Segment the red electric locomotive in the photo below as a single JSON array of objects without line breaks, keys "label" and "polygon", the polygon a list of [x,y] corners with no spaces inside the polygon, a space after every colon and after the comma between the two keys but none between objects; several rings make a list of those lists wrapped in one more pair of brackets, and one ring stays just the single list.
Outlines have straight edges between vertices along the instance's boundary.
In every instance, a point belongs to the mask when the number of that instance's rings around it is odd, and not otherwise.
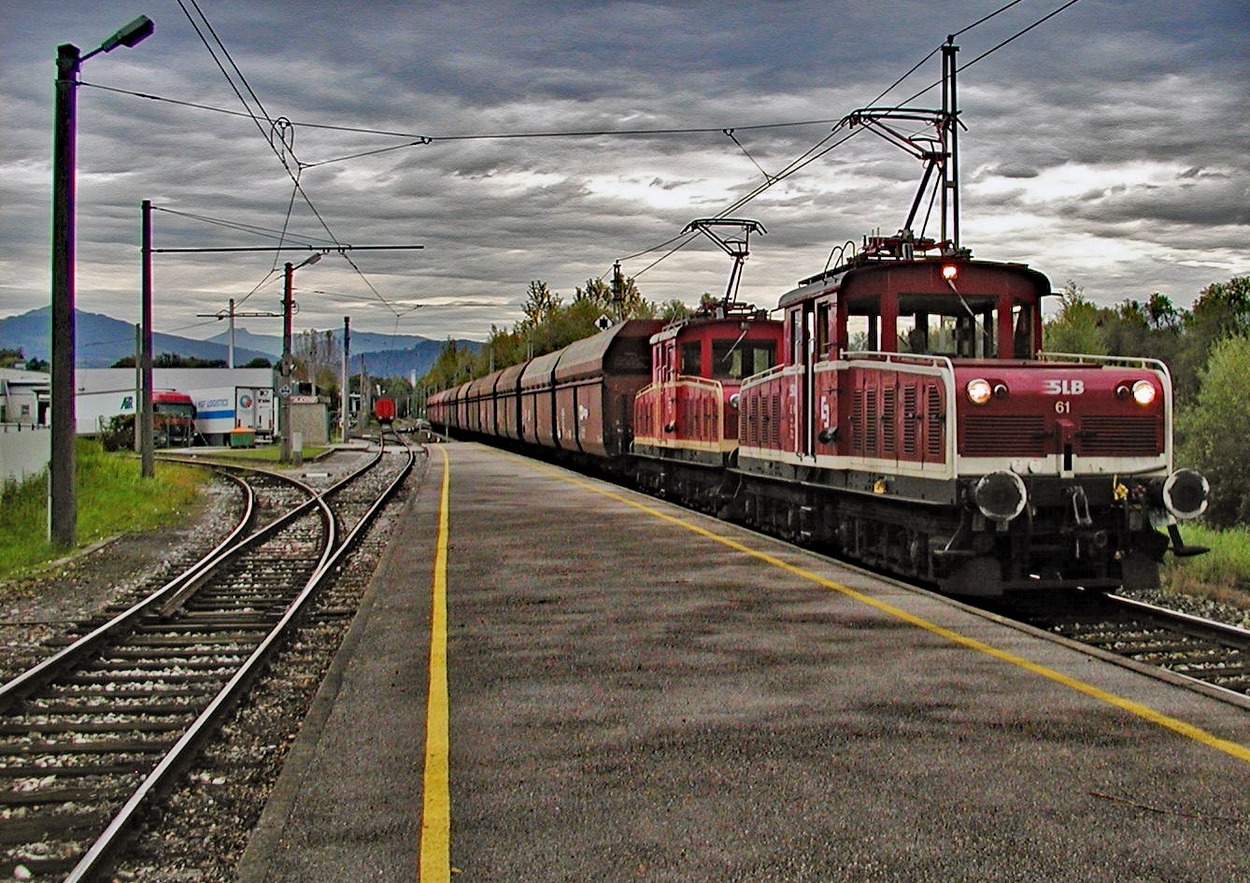
[{"label": "red electric locomotive", "polygon": [[[842,120],[847,127],[863,126],[925,162],[924,177],[898,235],[867,238],[859,252],[848,242],[837,266],[802,282],[779,300],[785,323],[785,364],[743,383],[740,448],[732,469],[742,476],[733,503],[744,520],[787,536],[833,545],[849,557],[935,583],[952,594],[995,595],[1008,590],[1157,584],[1159,563],[1169,545],[1178,556],[1204,551],[1183,544],[1175,522],[1204,512],[1209,486],[1192,470],[1173,471],[1172,385],[1166,366],[1151,359],[1109,359],[1042,353],[1042,299],[1052,293],[1047,277],[1025,266],[976,260],[959,244],[958,133],[954,44],[943,46],[943,109],[865,108]],[[940,194],[941,235],[936,241],[911,233],[931,183],[930,207]]]},{"label": "red electric locomotive", "polygon": [[[783,323],[768,319],[767,311],[737,302],[738,286],[751,232],[765,232],[756,220],[727,218],[695,220],[685,230],[703,232],[735,260],[723,300],[704,306],[691,317],[671,323],[651,338],[651,383],[639,391],[634,402],[634,474],[639,486],[657,494],[672,495],[704,511],[717,511],[723,504],[722,477],[740,443],[739,389],[744,378],[766,371],[779,362]],[[725,227],[739,227],[742,238],[723,237],[718,230]]]},{"label": "red electric locomotive", "polygon": [[742,383],[742,431],[735,470],[745,477],[733,502],[744,521],[785,536],[832,545],[854,559],[934,582],[952,594],[995,595],[1006,590],[1155,584],[1159,560],[1169,541],[1154,528],[1168,525],[1176,554],[1197,552],[1181,542],[1174,520],[1198,516],[1206,508],[1206,483],[1193,471],[1172,472],[1171,380],[1164,364],[1149,359],[1105,359],[1040,353],[1042,298],[1052,293],[1046,277],[1024,266],[973,260],[966,252],[904,237],[869,240],[865,249],[842,266],[805,281],[780,299],[785,315],[785,364]]}]

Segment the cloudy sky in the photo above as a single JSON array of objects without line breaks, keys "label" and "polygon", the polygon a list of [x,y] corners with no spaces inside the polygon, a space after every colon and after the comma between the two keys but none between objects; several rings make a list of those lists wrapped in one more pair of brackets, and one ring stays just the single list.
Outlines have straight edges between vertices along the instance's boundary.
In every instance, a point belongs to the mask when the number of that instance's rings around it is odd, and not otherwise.
[{"label": "cloudy sky", "polygon": [[[769,308],[798,279],[821,271],[835,245],[901,226],[923,167],[871,133],[856,136],[783,177],[783,172],[828,141],[836,121],[859,106],[902,102],[940,78],[939,45],[954,32],[960,47],[962,242],[981,258],[1026,262],[1048,274],[1057,289],[1072,279],[1098,304],[1161,293],[1187,308],[1203,287],[1250,271],[1250,9],[1245,0],[1081,0],[994,52],[994,47],[1065,5],[1065,0],[613,2],[202,0],[0,0],[0,110],[0,316],[21,313],[49,303],[51,154],[56,46],[69,41],[87,53],[140,13],[156,22],[148,41],[85,61],[78,91],[77,307],[137,322],[141,200],[156,204],[154,246],[158,248],[250,247],[295,244],[424,245],[424,250],[335,252],[296,272],[297,330],[351,327],[376,332],[481,338],[518,320],[529,281],[542,280],[565,298],[618,261],[650,300],[696,302],[703,291],[722,292],[730,259],[701,237],[672,254],[668,243],[694,218],[715,216],[758,190],[734,215],[759,220],[768,234],[752,238],[743,298]],[[198,313],[279,311],[282,260],[301,261],[309,252],[155,255],[156,330],[196,337],[214,336],[225,325]],[[254,334],[280,334],[279,318],[239,319]],[[941,94],[931,89],[910,104],[936,107]],[[884,98],[878,97],[916,64],[918,69]]]}]

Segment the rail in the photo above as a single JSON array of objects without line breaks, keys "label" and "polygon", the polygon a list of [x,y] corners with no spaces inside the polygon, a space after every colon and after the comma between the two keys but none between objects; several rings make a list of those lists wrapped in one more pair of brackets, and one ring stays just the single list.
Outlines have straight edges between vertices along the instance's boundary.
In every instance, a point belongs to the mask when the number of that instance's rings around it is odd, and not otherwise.
[{"label": "rail", "polygon": [[[304,511],[311,507],[318,509],[326,529],[326,540],[320,559],[303,587],[278,620],[245,661],[133,793],[67,877],[64,883],[85,883],[107,867],[147,800],[177,774],[219,722],[219,718],[238,700],[327,577],[335,573],[335,565],[348,551],[412,470],[415,458],[412,448],[406,444],[407,462],[345,538],[339,542],[337,521],[326,500],[327,495],[343,488],[379,463],[386,452],[381,444],[378,456],[298,509]],[[253,538],[248,538],[239,546],[250,546]]]},{"label": "rail", "polygon": [[[133,659],[136,648],[164,657],[162,640],[148,642],[142,635],[154,625],[178,631],[184,628],[184,613],[201,626],[236,631],[228,642],[237,646],[237,659],[226,661],[207,650],[216,670],[210,678],[192,677],[190,683],[217,681],[185,702],[187,715],[178,714],[157,728],[147,725],[146,714],[169,714],[169,710],[135,710],[160,695],[163,685],[182,682],[177,661],[167,670],[174,680],[155,674],[156,687],[140,686],[123,672],[115,698],[131,705],[122,716],[136,716],[136,732],[150,733],[153,740],[133,743],[150,747],[108,748],[112,751],[147,751],[158,747],[165,755],[135,762],[143,781],[117,797],[115,814],[100,820],[102,831],[94,842],[82,842],[67,861],[78,862],[65,880],[92,880],[114,861],[141,811],[184,769],[248,687],[324,585],[336,578],[346,557],[415,466],[415,451],[396,436],[405,449],[406,459],[394,463],[364,497],[347,491],[330,507],[330,499],[383,460],[387,453],[383,444],[369,462],[323,490],[298,482],[305,500],[283,507],[284,513],[259,529],[253,529],[258,507],[255,494],[245,493],[245,511],[227,538],[174,579],[79,640],[0,687],[0,708],[20,719],[31,714],[32,737],[47,721],[39,721],[37,708],[49,708],[40,697],[54,693],[62,675],[92,670],[105,673],[100,684],[109,684],[111,660],[119,650]],[[246,585],[264,589],[267,599],[257,602],[235,596],[219,607],[215,598],[190,600],[197,589],[206,588],[215,595],[223,591],[208,575],[229,572],[224,592],[231,592],[239,572],[233,561],[249,556],[260,568]],[[67,715],[64,732],[101,733],[99,726],[63,708],[46,713]],[[66,753],[66,763],[93,743],[61,737],[64,746],[46,750]],[[140,639],[134,649],[120,650],[132,631]],[[260,477],[290,479],[260,470],[250,470]],[[99,712],[106,715],[117,703],[108,701]],[[50,794],[46,800],[28,801],[31,806],[56,801]],[[288,551],[274,557],[274,541]],[[268,548],[255,548],[269,537]]]}]

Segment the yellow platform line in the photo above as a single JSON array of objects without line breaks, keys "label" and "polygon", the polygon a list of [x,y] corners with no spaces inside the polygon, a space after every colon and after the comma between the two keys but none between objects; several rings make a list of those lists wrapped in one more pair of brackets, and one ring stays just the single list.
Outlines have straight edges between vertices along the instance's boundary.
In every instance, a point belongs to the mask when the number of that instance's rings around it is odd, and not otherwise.
[{"label": "yellow platform line", "polygon": [[433,570],[428,689],[423,787],[423,806],[419,858],[419,882],[424,883],[440,883],[450,880],[450,832],[451,810],[449,779],[449,703],[447,665],[447,568],[450,510],[450,458],[443,446],[431,446],[440,452],[442,463],[442,478],[435,557]]},{"label": "yellow platform line", "polygon": [[1250,764],[1250,748],[1214,735],[1196,726],[1043,665],[941,626],[893,605],[858,591],[679,517],[660,510],[641,501],[530,461],[536,469],[551,476],[601,495],[794,575],[804,580],[841,594],[956,644],[1021,668],[1136,716]]}]

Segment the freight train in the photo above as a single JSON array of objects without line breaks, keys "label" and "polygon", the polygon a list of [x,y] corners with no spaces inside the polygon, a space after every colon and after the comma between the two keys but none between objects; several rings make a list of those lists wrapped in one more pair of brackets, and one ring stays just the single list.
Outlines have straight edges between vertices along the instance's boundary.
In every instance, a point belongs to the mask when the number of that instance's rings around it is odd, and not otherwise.
[{"label": "freight train", "polygon": [[428,418],[441,431],[496,441],[605,469],[653,493],[958,594],[982,597],[1027,590],[1155,586],[1165,553],[1186,557],[1206,550],[1183,542],[1177,522],[1203,514],[1210,486],[1196,471],[1174,468],[1172,381],[1160,360],[1042,352],[1042,301],[1054,293],[1047,277],[1026,265],[976,259],[958,244],[957,203],[948,211],[958,121],[952,92],[942,111],[858,110],[848,124],[884,128],[895,118],[933,121],[937,136],[910,142],[926,163],[925,182],[939,169],[944,235],[938,240],[911,233],[922,192],[897,236],[872,236],[840,249],[835,266],[802,281],[778,300],[779,321],[737,303],[734,286],[744,253],[717,243],[736,258],[729,291],[717,308],[666,326],[651,320],[628,320],[560,350],[432,395],[427,402]]}]

